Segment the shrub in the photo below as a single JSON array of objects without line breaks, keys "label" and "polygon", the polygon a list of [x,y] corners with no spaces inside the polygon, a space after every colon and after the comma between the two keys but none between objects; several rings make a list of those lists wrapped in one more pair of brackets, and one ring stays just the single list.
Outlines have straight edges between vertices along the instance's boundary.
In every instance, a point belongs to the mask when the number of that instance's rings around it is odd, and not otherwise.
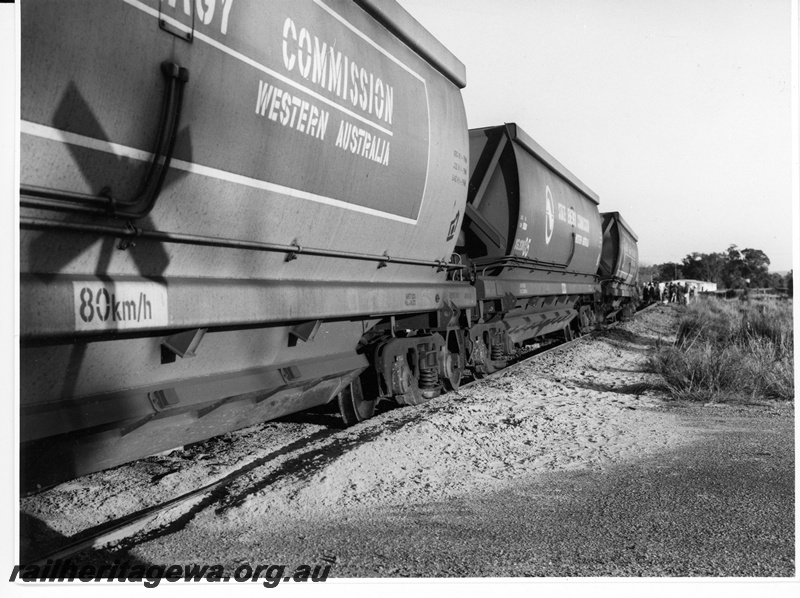
[{"label": "shrub", "polygon": [[731,397],[756,399],[761,398],[792,400],[794,396],[793,353],[793,328],[791,304],[782,302],[736,301],[729,302],[712,299],[702,299],[687,307],[681,319],[676,342],[655,354],[651,360],[652,369],[661,376],[675,397],[707,401],[723,401]]}]

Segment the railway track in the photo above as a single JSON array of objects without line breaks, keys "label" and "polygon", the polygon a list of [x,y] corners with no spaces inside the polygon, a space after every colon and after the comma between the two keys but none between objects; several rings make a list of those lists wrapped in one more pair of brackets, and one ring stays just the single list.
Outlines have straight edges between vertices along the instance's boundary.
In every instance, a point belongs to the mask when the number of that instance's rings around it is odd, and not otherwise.
[{"label": "railway track", "polygon": [[[67,544],[28,563],[32,565],[41,565],[74,556],[88,550],[97,550],[116,544],[127,547],[167,534],[184,526],[201,510],[217,504],[219,510],[239,505],[245,496],[268,487],[283,476],[301,473],[307,475],[357,444],[366,440],[378,432],[364,433],[352,427],[349,434],[342,438],[339,429],[325,429],[276,449],[237,468],[213,482],[197,488],[159,504],[148,507],[109,522],[98,525],[75,534]],[[507,366],[493,373],[468,381],[460,386],[459,390],[474,387],[501,375],[505,375],[526,363],[548,354],[564,350],[597,333],[593,332],[568,341],[558,342],[529,351],[509,361]],[[409,416],[393,424],[393,428],[400,428],[413,419],[414,410],[409,410]],[[261,468],[270,468],[271,471],[259,472],[257,480],[247,481],[247,476]],[[233,486],[243,484],[246,490],[237,494]]]}]

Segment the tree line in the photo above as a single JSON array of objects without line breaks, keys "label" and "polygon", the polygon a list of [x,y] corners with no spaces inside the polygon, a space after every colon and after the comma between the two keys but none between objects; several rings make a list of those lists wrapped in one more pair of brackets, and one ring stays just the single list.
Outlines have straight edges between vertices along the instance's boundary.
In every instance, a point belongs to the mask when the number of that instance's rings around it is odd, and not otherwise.
[{"label": "tree line", "polygon": [[668,281],[678,279],[691,279],[717,283],[719,289],[766,288],[787,288],[791,294],[793,278],[793,270],[784,276],[769,272],[770,260],[764,252],[758,249],[746,248],[741,250],[735,245],[730,245],[726,251],[715,253],[704,253],[694,252],[686,256],[680,263],[672,262],[640,267],[639,280],[643,282],[656,281]]}]

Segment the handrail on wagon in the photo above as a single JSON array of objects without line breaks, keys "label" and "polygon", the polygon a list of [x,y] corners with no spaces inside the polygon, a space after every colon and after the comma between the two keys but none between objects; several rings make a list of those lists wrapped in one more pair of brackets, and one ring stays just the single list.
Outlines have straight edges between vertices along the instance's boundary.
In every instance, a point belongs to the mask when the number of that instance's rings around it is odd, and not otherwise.
[{"label": "handrail on wagon", "polygon": [[77,223],[35,218],[20,218],[21,229],[59,231],[121,238],[118,248],[124,250],[134,246],[134,240],[141,238],[167,243],[284,253],[288,255],[286,261],[293,261],[300,255],[378,262],[378,269],[386,267],[388,263],[429,267],[435,268],[439,271],[464,270],[469,267],[463,264],[449,263],[447,259],[431,260],[390,256],[385,252],[381,255],[303,246],[295,239],[292,244],[284,244],[205,236],[164,231],[142,229],[127,221],[125,228],[111,225]]}]

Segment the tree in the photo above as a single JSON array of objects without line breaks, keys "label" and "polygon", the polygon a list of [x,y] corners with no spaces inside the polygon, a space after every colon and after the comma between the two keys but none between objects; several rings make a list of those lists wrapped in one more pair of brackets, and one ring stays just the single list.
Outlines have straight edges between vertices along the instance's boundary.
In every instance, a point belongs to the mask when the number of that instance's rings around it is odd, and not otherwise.
[{"label": "tree", "polygon": [[770,260],[762,250],[747,248],[741,252],[743,258],[742,271],[745,277],[750,280],[749,286],[759,288],[769,287],[772,286],[772,280],[769,273]]},{"label": "tree", "polygon": [[657,267],[652,265],[644,264],[640,264],[638,272],[638,277],[640,282],[644,283],[651,282],[657,277]]},{"label": "tree", "polygon": [[722,274],[722,281],[724,286],[729,289],[747,288],[747,277],[743,271],[744,267],[744,259],[742,253],[735,244],[729,246],[725,253],[726,258]]},{"label": "tree", "polygon": [[685,257],[683,260],[682,270],[686,278],[707,281],[722,284],[722,275],[725,263],[726,254],[718,253],[704,254],[706,253],[693,252]]},{"label": "tree", "polygon": [[[685,278],[714,282],[721,288],[735,289],[740,288],[760,288],[780,286],[777,275],[769,273],[770,260],[763,251],[751,248],[741,250],[735,245],[730,245],[726,251],[717,253],[709,253],[691,252],[679,263],[670,262],[651,266],[655,278],[662,281]],[[792,283],[782,282],[788,286]]]},{"label": "tree", "polygon": [[657,278],[661,281],[666,281],[678,279],[682,277],[682,265],[674,262],[668,262],[657,266]]}]

